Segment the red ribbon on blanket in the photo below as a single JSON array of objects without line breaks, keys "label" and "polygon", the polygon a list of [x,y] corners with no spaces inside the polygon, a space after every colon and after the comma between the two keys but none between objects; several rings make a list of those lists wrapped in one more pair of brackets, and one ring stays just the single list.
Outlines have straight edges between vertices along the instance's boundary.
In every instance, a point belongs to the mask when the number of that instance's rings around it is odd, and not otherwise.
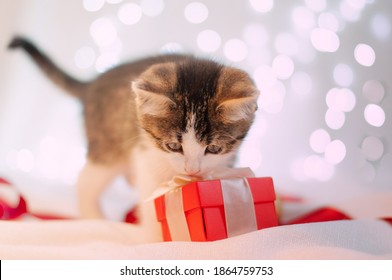
[{"label": "red ribbon on blanket", "polygon": [[[308,223],[322,222],[342,220],[349,220],[353,219],[346,214],[339,210],[331,207],[323,207],[312,211],[298,218],[296,218],[288,222],[282,223],[279,225],[290,225]],[[69,218],[50,215],[34,214],[29,212],[26,201],[21,194],[19,196],[19,202],[17,206],[11,206],[4,200],[0,199],[0,220],[11,220],[16,219],[20,217],[25,214],[28,214],[40,219],[48,220],[59,219],[67,219]],[[132,211],[127,214],[126,221],[129,222],[136,220]],[[0,184],[9,187],[13,187],[10,183],[4,179],[0,177]],[[379,219],[389,223],[392,227],[392,217],[384,217]]]},{"label": "red ribbon on blanket", "polygon": [[290,221],[283,224],[281,225],[286,225],[299,224],[306,223],[323,222],[328,221],[347,220],[351,220],[351,218],[342,212],[330,207],[324,207],[313,211],[298,218],[296,218]]},{"label": "red ribbon on blanket", "polygon": [[4,201],[0,198],[0,220],[10,220],[15,219],[26,213],[27,213],[27,209],[26,202],[23,198],[20,198],[19,203],[16,207],[11,207]]},{"label": "red ribbon on blanket", "polygon": [[[14,190],[18,194],[19,201],[17,205],[11,205],[5,200],[0,197],[0,220],[12,220],[17,219],[27,214],[33,217],[44,220],[60,220],[73,219],[69,217],[47,214],[33,213],[29,211],[28,206],[25,199],[21,194]],[[124,222],[137,224],[138,222],[136,213],[136,209],[132,209],[132,210],[128,212],[124,218]],[[3,178],[0,177],[0,185],[4,186],[8,188],[13,188],[12,184]]]},{"label": "red ribbon on blanket", "polygon": [[0,184],[9,185],[10,185],[10,183],[4,179],[0,177]]},{"label": "red ribbon on blanket", "polygon": [[[19,202],[17,206],[15,207],[10,206],[7,202],[0,197],[0,220],[10,220],[15,219],[27,212],[27,206],[26,202],[23,197],[19,196]],[[1,184],[8,187],[12,187],[10,183],[4,179],[0,177],[0,184]]]}]

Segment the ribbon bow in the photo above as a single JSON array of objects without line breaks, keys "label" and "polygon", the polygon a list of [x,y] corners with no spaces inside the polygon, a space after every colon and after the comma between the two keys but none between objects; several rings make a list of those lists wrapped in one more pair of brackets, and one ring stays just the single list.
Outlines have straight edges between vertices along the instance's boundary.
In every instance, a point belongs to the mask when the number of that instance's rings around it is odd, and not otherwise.
[{"label": "ribbon bow", "polygon": [[239,168],[221,167],[222,168],[217,168],[207,173],[203,177],[198,177],[186,175],[176,175],[170,180],[161,184],[152,194],[146,201],[151,201],[158,197],[183,186],[189,183],[196,181],[212,180],[219,179],[226,179],[250,177],[254,177],[253,171],[248,167],[243,168]]}]

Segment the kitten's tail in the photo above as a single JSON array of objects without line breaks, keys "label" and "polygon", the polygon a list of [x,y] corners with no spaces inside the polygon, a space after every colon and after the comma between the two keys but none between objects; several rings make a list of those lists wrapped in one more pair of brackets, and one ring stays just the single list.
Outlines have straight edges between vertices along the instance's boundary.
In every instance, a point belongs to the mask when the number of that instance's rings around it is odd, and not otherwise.
[{"label": "kitten's tail", "polygon": [[44,54],[32,43],[26,39],[21,37],[14,37],[8,46],[9,49],[21,48],[30,55],[30,56],[37,64],[44,73],[57,85],[69,93],[73,96],[80,98],[87,85],[87,83],[78,80],[72,77],[66,73],[51,61],[51,59]]}]

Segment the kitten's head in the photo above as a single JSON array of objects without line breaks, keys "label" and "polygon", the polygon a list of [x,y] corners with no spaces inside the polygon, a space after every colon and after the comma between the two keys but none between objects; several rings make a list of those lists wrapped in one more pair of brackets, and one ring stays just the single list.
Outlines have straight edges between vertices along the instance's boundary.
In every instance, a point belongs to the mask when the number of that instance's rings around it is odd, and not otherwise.
[{"label": "kitten's head", "polygon": [[257,106],[258,91],[249,77],[245,72],[231,67],[226,67],[212,61],[190,58],[178,63],[166,63],[154,65],[144,72],[137,81],[133,82],[132,87],[135,93],[139,119],[141,126],[157,147],[166,153],[169,160],[177,173],[200,176],[217,167],[226,167],[232,164],[237,150],[252,124]]}]

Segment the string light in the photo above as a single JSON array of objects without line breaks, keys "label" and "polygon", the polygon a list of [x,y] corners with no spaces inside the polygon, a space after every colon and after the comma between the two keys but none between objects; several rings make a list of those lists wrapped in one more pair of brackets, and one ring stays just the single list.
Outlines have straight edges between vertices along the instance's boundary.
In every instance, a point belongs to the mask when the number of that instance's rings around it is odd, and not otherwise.
[{"label": "string light", "polygon": [[[287,9],[277,9],[278,3],[272,0],[248,0],[248,9],[242,10],[240,15],[255,17],[242,24],[222,26],[213,18],[215,6],[207,1],[189,1],[173,10],[168,1],[157,0],[124,1],[120,0],[82,0],[79,8],[89,14],[89,30],[92,41],[74,49],[73,63],[79,70],[94,67],[97,72],[104,72],[119,63],[126,51],[133,52],[133,47],[126,43],[125,34],[132,36],[133,26],[138,26],[137,30],[147,30],[142,37],[135,36],[135,53],[139,44],[155,43],[147,40],[152,33],[147,33],[151,19],[163,27],[170,11],[170,18],[182,21],[189,31],[184,37],[178,36],[172,38],[169,31],[166,42],[161,40],[155,46],[161,46],[160,53],[202,52],[210,56],[226,59],[229,65],[238,66],[251,73],[260,94],[258,116],[254,124],[258,132],[250,135],[251,143],[240,155],[240,164],[259,170],[267,159],[260,147],[265,139],[267,123],[284,119],[296,106],[302,102],[311,102],[315,120],[324,117],[303,136],[299,128],[298,138],[305,137],[312,155],[303,151],[289,159],[292,163],[288,168],[294,180],[301,181],[310,180],[327,181],[333,178],[341,162],[347,159],[370,181],[383,178],[380,174],[391,168],[392,155],[386,150],[391,139],[384,135],[390,102],[388,94],[389,83],[380,72],[382,68],[381,48],[391,41],[391,21],[388,12],[375,9],[367,9],[371,0],[343,0],[334,6],[326,0],[307,0],[295,2]],[[86,150],[80,145],[68,145],[59,139],[44,138],[37,149],[33,147],[10,148],[5,157],[6,165],[9,169],[71,184],[75,181],[75,175],[84,163]],[[357,20],[364,20],[364,29],[357,41],[349,40],[348,27],[356,27]],[[285,13],[284,20],[279,20],[279,29],[274,18],[275,14]],[[357,128],[366,123],[363,130],[352,136],[350,131]],[[372,67],[372,76],[366,73],[366,67]],[[320,61],[326,64],[314,71]],[[63,154],[60,150],[69,150],[69,157]],[[357,112],[363,112],[363,118],[358,118]],[[56,163],[61,156],[63,165]],[[178,30],[172,26],[170,30]]]}]

